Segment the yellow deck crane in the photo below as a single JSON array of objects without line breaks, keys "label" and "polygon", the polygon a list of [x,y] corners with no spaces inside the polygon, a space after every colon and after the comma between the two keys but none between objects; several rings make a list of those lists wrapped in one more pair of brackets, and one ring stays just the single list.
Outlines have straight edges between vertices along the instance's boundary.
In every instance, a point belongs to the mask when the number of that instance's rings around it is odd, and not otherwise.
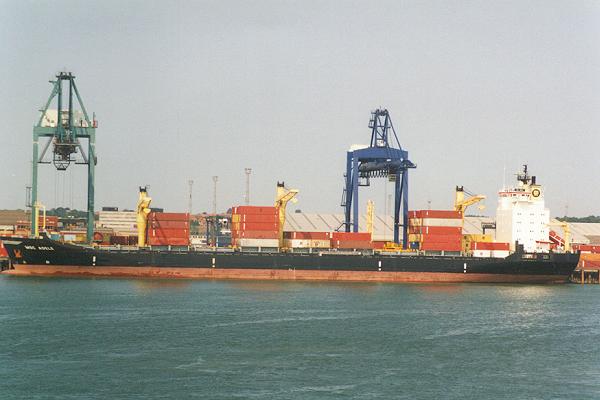
[{"label": "yellow deck crane", "polygon": [[571,233],[569,224],[566,222],[557,220],[557,222],[551,222],[547,225],[552,226],[560,226],[563,230],[564,236],[563,234],[564,245],[564,249],[565,253],[570,253],[572,249],[571,246]]},{"label": "yellow deck crane", "polygon": [[33,210],[34,210],[32,218],[36,220],[35,229],[32,233],[35,238],[40,238],[39,221],[39,213],[40,207],[43,211],[43,222],[42,231],[46,231],[46,206],[41,203],[42,202],[37,201],[34,203]]},{"label": "yellow deck crane", "polygon": [[138,232],[138,246],[141,247],[147,246],[146,245],[147,219],[150,212],[150,204],[152,200],[148,195],[147,191],[147,187],[139,187],[139,199],[137,205],[137,215],[136,219]]},{"label": "yellow deck crane", "polygon": [[367,216],[366,214],[367,220],[367,230],[371,235],[371,240],[373,239],[374,227],[374,203],[372,200],[368,200],[367,205]]},{"label": "yellow deck crane", "polygon": [[[461,227],[464,232],[464,220],[466,211],[468,207],[486,199],[486,195],[476,195],[464,190],[464,186],[456,186],[455,191],[455,195],[454,210],[461,212]],[[471,240],[482,241],[489,241],[484,235],[464,235],[463,233],[461,246],[464,252],[468,252]],[[485,208],[484,204],[479,206],[480,211]],[[465,198],[466,193],[469,197]]]},{"label": "yellow deck crane", "polygon": [[[464,219],[464,214],[467,208],[472,205],[477,203],[485,199],[487,197],[484,195],[474,195],[466,192],[469,197],[465,199],[465,191],[463,186],[456,186],[454,207],[455,211],[461,211]],[[480,209],[484,208],[483,204]]]},{"label": "yellow deck crane", "polygon": [[294,203],[298,202],[295,196],[299,193],[299,189],[289,189],[285,188],[284,182],[277,182],[277,188],[275,206],[278,211],[279,217],[279,224],[278,228],[279,244],[280,249],[284,248],[284,239],[283,235],[286,215],[286,207],[288,202],[292,201]]}]

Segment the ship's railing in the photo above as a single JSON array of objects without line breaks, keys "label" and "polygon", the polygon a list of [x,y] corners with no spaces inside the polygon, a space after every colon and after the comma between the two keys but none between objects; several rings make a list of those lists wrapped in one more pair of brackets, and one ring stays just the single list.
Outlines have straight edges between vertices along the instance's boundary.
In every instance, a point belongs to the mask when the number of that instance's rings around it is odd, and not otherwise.
[{"label": "ship's railing", "polygon": [[331,256],[369,256],[390,257],[416,257],[439,258],[450,258],[465,257],[465,255],[458,253],[451,253],[444,254],[443,252],[437,253],[415,251],[413,252],[391,252],[389,251],[381,252],[371,249],[350,249],[340,250],[336,249],[308,248],[304,251],[282,251],[277,248],[267,247],[269,248],[253,247],[237,248],[237,249],[226,247],[188,246],[159,246],[143,247],[133,246],[116,245],[112,246],[101,246],[102,251],[129,252],[146,251],[179,253],[184,252],[213,253],[229,254],[233,253],[256,254],[292,254],[298,256],[324,255]]}]

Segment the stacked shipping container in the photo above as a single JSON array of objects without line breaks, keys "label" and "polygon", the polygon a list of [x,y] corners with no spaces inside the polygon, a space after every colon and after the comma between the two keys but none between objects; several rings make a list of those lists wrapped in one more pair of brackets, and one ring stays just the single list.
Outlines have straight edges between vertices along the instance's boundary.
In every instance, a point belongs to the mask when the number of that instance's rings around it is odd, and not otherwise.
[{"label": "stacked shipping container", "polygon": [[[238,206],[232,208],[231,231],[232,244],[237,247],[258,248],[279,248],[279,226],[280,220],[279,212],[276,207],[256,206]],[[292,249],[309,249],[313,248],[322,249],[332,248],[337,249],[372,249],[371,233],[321,232],[299,232],[284,232],[284,247]]]},{"label": "stacked shipping container", "polygon": [[471,242],[471,251],[473,256],[478,257],[490,257],[503,258],[508,256],[509,254],[510,247],[509,243],[497,242]]},{"label": "stacked shipping container", "polygon": [[318,248],[325,249],[329,248],[342,250],[345,249],[373,249],[374,245],[371,239],[371,234],[367,232],[357,232],[359,233],[350,232],[284,232],[285,247],[290,248]]},{"label": "stacked shipping container", "polygon": [[138,243],[138,238],[137,236],[129,235],[111,235],[108,239],[108,244],[113,245],[132,246],[136,246]]},{"label": "stacked shipping container", "polygon": [[59,238],[66,242],[79,243],[86,243],[87,239],[87,232],[85,231],[70,231],[64,230],[59,233]]},{"label": "stacked shipping container", "polygon": [[417,210],[409,212],[409,240],[411,247],[426,251],[434,251],[457,252],[461,252],[463,214],[459,211],[445,210]]},{"label": "stacked shipping container", "polygon": [[463,236],[462,251],[466,254],[471,254],[471,244],[474,242],[493,242],[493,237],[489,234],[464,234]]},{"label": "stacked shipping container", "polygon": [[575,244],[572,246],[574,251],[581,251],[581,253],[600,253],[600,245],[582,244]]},{"label": "stacked shipping container", "polygon": [[[59,218],[58,216],[46,216],[45,225],[46,232],[47,231],[56,231],[58,230],[58,226]],[[38,224],[40,230],[43,228],[44,224],[44,217],[39,215]]]},{"label": "stacked shipping container", "polygon": [[321,248],[329,249],[331,245],[331,232],[299,232],[295,231],[293,232],[284,232],[284,243],[286,248],[296,249]]},{"label": "stacked shipping container", "polygon": [[331,232],[331,247],[335,249],[373,249],[372,237],[371,233],[367,232]]},{"label": "stacked shipping container", "polygon": [[[102,228],[96,228],[95,233],[94,231],[93,239],[94,243],[98,244],[99,245],[110,245],[110,241],[112,236],[114,235],[114,231],[112,229]],[[137,245],[137,236],[135,236],[136,242]]]},{"label": "stacked shipping container", "polygon": [[[58,230],[59,216],[46,216],[45,221],[45,230],[49,232],[55,232]],[[30,231],[30,227],[31,223],[29,221],[25,221],[19,220],[14,227],[15,230],[20,232],[26,234]],[[42,214],[38,218],[38,227],[39,231],[42,231],[44,227],[44,218]]]},{"label": "stacked shipping container", "polygon": [[279,215],[277,207],[257,206],[240,206],[232,208],[232,217],[231,232],[232,244],[239,247],[274,248],[279,247]]},{"label": "stacked shipping container", "polygon": [[112,229],[117,235],[127,236],[128,235],[137,235],[137,213],[134,211],[118,211],[113,207],[113,211],[105,210],[98,212],[98,219],[96,226],[100,228]]},{"label": "stacked shipping container", "polygon": [[148,214],[147,227],[147,243],[152,246],[189,246],[189,213],[170,213],[152,212]]}]

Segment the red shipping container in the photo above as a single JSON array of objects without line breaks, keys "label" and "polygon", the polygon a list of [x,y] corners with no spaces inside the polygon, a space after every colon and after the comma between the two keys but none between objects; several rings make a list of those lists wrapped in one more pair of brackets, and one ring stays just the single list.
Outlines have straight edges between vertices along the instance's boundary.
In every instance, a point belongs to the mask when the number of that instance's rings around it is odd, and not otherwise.
[{"label": "red shipping container", "polygon": [[421,234],[442,235],[462,235],[462,227],[434,226],[409,226],[409,233],[414,234]]},{"label": "red shipping container", "polygon": [[150,237],[188,237],[189,235],[189,230],[185,229],[150,229],[148,233],[149,238]]},{"label": "red shipping container", "polygon": [[189,228],[188,230],[185,226],[184,228],[150,228],[149,231],[157,232],[172,233],[176,234],[181,233],[189,233]]},{"label": "red shipping container", "polygon": [[449,243],[429,242],[425,242],[420,244],[420,250],[441,251],[462,251],[461,243]]},{"label": "red shipping container", "polygon": [[232,213],[235,214],[249,214],[278,215],[278,209],[273,206],[238,206],[233,208]]},{"label": "red shipping container", "polygon": [[164,241],[177,240],[175,241],[184,240],[189,240],[189,237],[185,237],[161,236],[152,236],[154,237],[149,237],[148,236],[147,241],[153,240],[154,241]]},{"label": "red shipping container", "polygon": [[188,229],[189,224],[188,221],[158,221],[154,220],[150,222],[149,226],[156,229]]},{"label": "red shipping container", "polygon": [[189,240],[189,237],[186,236],[186,237],[160,236],[155,236],[151,237],[148,237],[147,240],[149,243],[152,239],[152,241],[165,241],[165,242],[173,240],[177,241],[182,240]]},{"label": "red shipping container", "polygon": [[166,213],[152,212],[148,214],[148,220],[151,221],[189,221],[189,213]]},{"label": "red shipping container", "polygon": [[335,241],[371,241],[372,237],[371,238],[371,233],[367,232],[332,232],[331,239]]},{"label": "red shipping container", "polygon": [[299,232],[293,231],[295,232],[284,232],[284,238],[289,239],[315,240],[328,240],[331,236],[331,232]]},{"label": "red shipping container", "polygon": [[274,239],[279,237],[279,232],[274,230],[264,230],[262,231],[242,231],[236,232],[236,235],[231,237],[242,238],[266,239]]},{"label": "red shipping container", "polygon": [[110,237],[110,244],[113,245],[128,245],[129,243],[129,236],[119,235],[114,235]]},{"label": "red shipping container", "polygon": [[[46,216],[46,225],[52,225],[56,226],[58,223],[58,219],[60,219],[56,216]],[[42,226],[44,219],[43,215],[40,213],[38,220],[39,220],[39,225]]]},{"label": "red shipping container", "polygon": [[[48,230],[57,230],[58,224],[58,217],[56,216],[46,216],[45,225],[45,229]],[[38,226],[41,230],[44,226],[44,220],[43,215],[40,215],[38,219]]]},{"label": "red shipping container", "polygon": [[248,223],[278,223],[279,219],[278,213],[273,215],[267,214],[235,214],[239,216],[239,222],[244,223],[244,222]]},{"label": "red shipping container", "polygon": [[462,237],[454,237],[454,238],[447,236],[442,236],[438,235],[434,236],[418,235],[414,234],[409,236],[409,240],[411,241],[423,243],[427,242],[446,243],[462,243]]},{"label": "red shipping container", "polygon": [[509,243],[495,242],[471,242],[471,246],[470,246],[472,250],[510,250],[510,246]]},{"label": "red shipping container", "polygon": [[423,235],[425,234],[421,235],[421,241],[424,242],[456,242],[460,243],[462,240],[462,235]]},{"label": "red shipping container", "polygon": [[279,224],[273,223],[235,223],[231,225],[231,230],[235,230],[240,232],[245,231],[249,231],[272,230],[279,230]]},{"label": "red shipping container", "polygon": [[383,249],[385,246],[386,242],[384,241],[374,241],[373,243],[372,241],[373,249]]},{"label": "red shipping container", "polygon": [[159,239],[153,238],[148,240],[148,244],[152,246],[188,246],[189,244],[189,239],[182,238],[176,239],[178,238],[163,239]]},{"label": "red shipping container", "polygon": [[278,230],[279,228],[279,223],[271,223],[249,222],[243,223],[243,222],[239,224],[239,230],[242,231],[250,231],[271,230]]},{"label": "red shipping container", "polygon": [[371,241],[347,240],[348,241],[335,240],[331,240],[332,248],[343,249],[372,249],[373,245]]},{"label": "red shipping container", "polygon": [[430,218],[449,219],[461,219],[463,214],[459,211],[449,210],[414,210],[409,212],[409,218],[427,218],[432,219]]},{"label": "red shipping container", "polygon": [[572,246],[575,251],[589,252],[592,253],[600,253],[600,245],[590,245],[582,244],[576,245],[578,244]]},{"label": "red shipping container", "polygon": [[[58,216],[53,216],[47,215],[46,218],[46,222],[48,223],[52,223],[57,224],[59,219]],[[42,222],[44,218],[42,212],[40,212],[39,217],[39,221]]]},{"label": "red shipping container", "polygon": [[184,246],[189,245],[189,239],[183,238],[170,238],[166,239],[158,238],[154,238],[147,241],[147,245],[158,246],[173,245]]}]

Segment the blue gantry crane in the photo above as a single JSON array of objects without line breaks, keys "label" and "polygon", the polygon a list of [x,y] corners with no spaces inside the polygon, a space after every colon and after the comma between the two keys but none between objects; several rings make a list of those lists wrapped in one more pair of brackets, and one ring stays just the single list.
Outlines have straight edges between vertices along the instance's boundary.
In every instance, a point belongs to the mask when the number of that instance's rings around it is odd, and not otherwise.
[{"label": "blue gantry crane", "polygon": [[[408,217],[408,170],[417,166],[408,159],[408,151],[402,149],[387,109],[378,109],[373,111],[369,124],[371,131],[370,145],[364,148],[350,149],[347,153],[347,162],[345,178],[345,186],[342,198],[342,205],[345,210],[345,219],[344,223],[346,232],[358,232],[359,209],[358,190],[360,186],[370,186],[370,179],[382,177],[395,181],[394,219],[394,240],[395,244],[400,244],[399,227],[403,226],[403,247],[407,248],[408,229],[407,225]],[[402,207],[402,224],[400,220],[400,211]]]}]

